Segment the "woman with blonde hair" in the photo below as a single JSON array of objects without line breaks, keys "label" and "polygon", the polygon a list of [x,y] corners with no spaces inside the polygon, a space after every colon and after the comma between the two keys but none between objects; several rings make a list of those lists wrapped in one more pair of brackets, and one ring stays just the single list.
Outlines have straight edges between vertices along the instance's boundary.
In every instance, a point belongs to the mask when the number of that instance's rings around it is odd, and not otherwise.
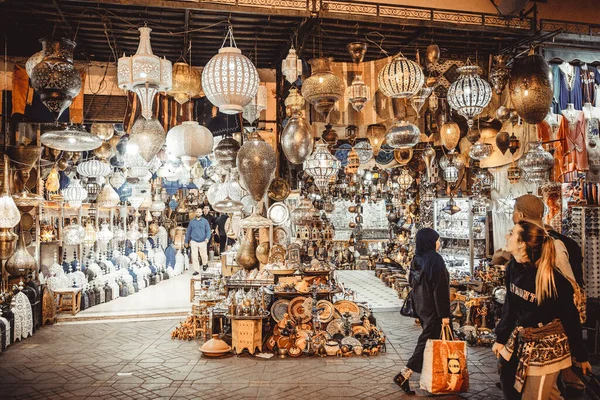
[{"label": "woman with blonde hair", "polygon": [[497,339],[492,349],[496,356],[500,358],[500,378],[503,392],[506,399],[562,399],[556,383],[559,372],[571,365],[572,354],[581,367],[584,374],[591,370],[583,343],[579,314],[573,300],[574,292],[572,285],[555,266],[556,251],[553,238],[541,227],[531,222],[520,220],[507,235],[506,251],[512,254],[512,259],[506,268],[506,279],[507,295],[500,320],[496,328]]}]

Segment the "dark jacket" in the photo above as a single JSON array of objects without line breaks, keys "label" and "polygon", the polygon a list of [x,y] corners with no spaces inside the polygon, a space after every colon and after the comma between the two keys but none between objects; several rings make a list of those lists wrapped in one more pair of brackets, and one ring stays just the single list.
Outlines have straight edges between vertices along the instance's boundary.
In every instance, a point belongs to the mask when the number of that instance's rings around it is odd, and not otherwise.
[{"label": "dark jacket", "polygon": [[573,289],[571,283],[558,272],[554,271],[554,278],[558,297],[547,299],[540,305],[537,304],[535,279],[538,270],[535,266],[520,264],[513,259],[508,265],[506,271],[506,281],[507,293],[502,312],[502,316],[495,330],[497,338],[496,342],[505,345],[515,326],[532,327],[537,327],[540,323],[544,325],[556,319],[560,319],[568,338],[572,355],[580,362],[587,361],[587,352],[583,346],[582,333],[578,312],[573,301]]},{"label": "dark jacket", "polygon": [[417,231],[416,242],[416,253],[411,264],[409,276],[409,282],[413,292],[414,307],[417,315],[423,320],[450,318],[450,310],[449,275],[442,257],[436,251],[436,242],[439,236],[433,229],[425,228]]},{"label": "dark jacket", "polygon": [[584,284],[583,275],[583,268],[582,270],[583,259],[582,252],[580,247],[576,241],[554,230],[548,230],[548,234],[555,239],[562,241],[566,248],[568,253],[569,262],[575,278],[579,286],[583,288]]}]

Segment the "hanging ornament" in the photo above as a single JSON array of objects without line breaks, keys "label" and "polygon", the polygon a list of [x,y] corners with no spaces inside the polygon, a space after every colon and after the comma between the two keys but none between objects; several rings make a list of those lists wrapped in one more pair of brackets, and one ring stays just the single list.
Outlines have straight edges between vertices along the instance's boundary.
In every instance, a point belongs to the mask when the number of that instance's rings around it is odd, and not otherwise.
[{"label": "hanging ornament", "polygon": [[201,95],[202,91],[201,80],[201,75],[199,71],[184,62],[176,62],[172,68],[172,88],[167,93],[168,95],[173,97],[179,104],[184,104],[194,97]]},{"label": "hanging ornament", "polygon": [[519,116],[529,124],[538,124],[544,120],[552,103],[553,95],[549,76],[550,72],[548,64],[542,56],[533,54],[533,50],[528,56],[520,57],[514,60],[513,67],[509,82],[509,88],[510,98],[513,105]]},{"label": "hanging ornament", "polygon": [[31,82],[32,86],[39,95],[42,102],[53,114],[57,120],[63,112],[71,105],[73,98],[79,94],[82,84],[81,76],[73,64],[73,52],[76,45],[74,41],[65,38],[56,40],[50,39],[42,39],[42,45],[44,54],[44,58],[35,66],[31,72]]},{"label": "hanging ornament", "polygon": [[405,120],[397,121],[387,130],[385,136],[385,142],[394,149],[405,149],[414,147],[420,140],[420,136],[421,132],[417,126]]},{"label": "hanging ornament", "polygon": [[505,55],[497,55],[492,58],[494,58],[495,64],[490,71],[489,80],[493,87],[495,94],[501,95],[505,87],[508,82],[510,75],[510,69],[506,65],[509,60],[509,56]]},{"label": "hanging ornament", "polygon": [[286,158],[293,164],[302,164],[311,153],[314,146],[314,140],[311,127],[300,112],[295,112],[285,126],[281,135],[281,145]]},{"label": "hanging ornament", "polygon": [[440,50],[439,45],[431,43],[427,48],[425,54],[426,59],[429,65],[436,65],[440,58]]},{"label": "hanging ornament", "polygon": [[442,170],[442,179],[444,179],[447,183],[452,184],[457,182],[459,178],[460,170],[457,165],[456,165],[452,159],[450,159],[447,165]]},{"label": "hanging ornament", "polygon": [[461,115],[467,119],[469,129],[473,124],[473,118],[481,113],[491,100],[491,89],[489,84],[479,76],[480,68],[477,66],[468,65],[456,69],[461,74],[456,81],[452,83],[447,93],[448,104]]},{"label": "hanging ornament", "polygon": [[261,112],[267,109],[267,90],[266,86],[259,85],[256,96],[243,108],[243,118],[251,124],[253,124],[260,116]]},{"label": "hanging ornament", "polygon": [[521,178],[521,170],[513,161],[507,170],[507,177],[509,181],[511,184],[515,184],[519,182]]},{"label": "hanging ornament", "polygon": [[372,148],[373,156],[377,156],[385,140],[386,136],[386,129],[384,125],[380,124],[372,124],[367,127],[366,135]]},{"label": "hanging ornament", "polygon": [[304,171],[311,177],[314,179],[314,183],[320,190],[322,194],[325,193],[331,177],[336,176],[341,166],[341,162],[329,152],[327,144],[319,141],[315,146],[315,151],[304,161],[303,166]]},{"label": "hanging ornament", "polygon": [[60,188],[59,174],[56,168],[54,167],[53,167],[46,180],[45,187],[47,192],[57,192]]},{"label": "hanging ornament", "polygon": [[509,150],[513,156],[520,147],[520,141],[515,135],[513,131],[513,133],[509,139]]},{"label": "hanging ornament", "polygon": [[292,45],[290,49],[286,58],[282,62],[282,73],[286,79],[290,84],[294,83],[302,73],[302,60],[298,58],[296,51]]},{"label": "hanging ornament", "polygon": [[223,44],[229,39],[229,46],[221,48],[217,55],[213,56],[206,65],[202,73],[202,85],[206,96],[211,103],[219,108],[220,112],[227,114],[236,114],[243,111],[243,107],[250,103],[257,93],[259,85],[259,78],[257,69],[247,57],[242,55],[235,42],[231,26],[228,31]]},{"label": "hanging ornament", "polygon": [[478,141],[470,148],[469,153],[470,158],[480,161],[489,158],[491,154],[493,149],[491,145],[482,141]]},{"label": "hanging ornament", "polygon": [[453,198],[451,196],[450,198],[446,205],[442,209],[443,212],[449,214],[449,215],[453,215],[461,211],[461,208],[457,206]]},{"label": "hanging ornament", "polygon": [[502,131],[504,132],[499,132],[496,136],[495,143],[496,141],[496,145],[503,155],[504,155],[509,148],[510,144],[510,136],[508,132]]},{"label": "hanging ornament", "polygon": [[301,89],[303,97],[314,106],[315,110],[328,122],[329,114],[334,107],[336,102],[344,96],[345,89],[343,80],[334,74],[332,70],[331,65],[333,58],[317,58],[308,61],[312,67],[312,75],[304,81]]},{"label": "hanging ornament", "polygon": [[275,152],[271,146],[262,140],[257,132],[253,132],[240,149],[237,155],[237,163],[239,174],[240,182],[257,203],[262,200],[272,180],[277,163]]},{"label": "hanging ornament", "polygon": [[205,127],[194,121],[185,121],[181,124],[171,128],[167,134],[166,141],[167,150],[173,156],[182,159],[189,159],[196,160],[200,157],[206,156],[213,150],[214,140],[212,133]]},{"label": "hanging ornament", "polygon": [[91,178],[105,177],[112,172],[111,167],[106,163],[98,160],[92,159],[93,160],[88,160],[81,163],[77,166],[77,171],[81,176]]},{"label": "hanging ornament", "polygon": [[384,66],[378,75],[378,82],[381,92],[385,95],[392,98],[407,98],[416,94],[422,87],[424,83],[424,75],[422,69],[417,63],[407,59],[400,53]]},{"label": "hanging ornament", "polygon": [[479,129],[473,128],[471,128],[467,133],[466,137],[468,141],[472,144],[475,144],[481,137],[481,135]]},{"label": "hanging ornament", "polygon": [[161,150],[165,142],[165,131],[159,121],[153,118],[143,117],[138,117],[131,129],[128,145],[132,145],[136,146],[140,155],[148,162]]},{"label": "hanging ornament", "polygon": [[518,165],[525,175],[525,177],[529,182],[540,184],[547,182],[549,174],[548,174],[554,165],[554,159],[552,155],[543,148],[541,142],[531,142],[527,144],[527,149],[522,157],[518,160]]},{"label": "hanging ornament", "polygon": [[294,113],[302,111],[304,107],[305,101],[301,94],[300,94],[296,88],[291,88],[287,97],[284,102],[286,109],[287,115],[292,116]]},{"label": "hanging ornament", "polygon": [[351,85],[347,88],[347,93],[348,101],[357,112],[361,112],[365,105],[370,99],[370,89],[364,82],[361,74],[356,74],[353,80]]},{"label": "hanging ornament", "polygon": [[441,128],[440,133],[440,137],[443,145],[450,153],[454,153],[455,149],[458,144],[460,140],[460,128],[458,124],[452,121],[448,121]]},{"label": "hanging ornament", "polygon": [[16,249],[10,258],[6,261],[5,268],[6,272],[13,277],[22,277],[35,271],[36,269],[36,259],[28,252],[25,240],[25,232],[21,231],[17,241]]},{"label": "hanging ornament", "polygon": [[368,47],[367,43],[362,41],[355,41],[357,42],[352,42],[347,45],[346,48],[350,55],[352,60],[355,64],[359,64],[364,61],[364,57],[367,51]]},{"label": "hanging ornament", "polygon": [[152,29],[145,26],[138,28],[140,35],[139,45],[135,55],[129,57],[125,56],[119,58],[117,75],[118,81],[118,85],[121,89],[135,92],[139,98],[142,108],[141,115],[147,119],[151,119],[154,98],[157,93],[167,91],[172,88],[172,66],[171,62],[165,59],[161,59],[157,56],[153,54],[150,42],[150,33]]}]

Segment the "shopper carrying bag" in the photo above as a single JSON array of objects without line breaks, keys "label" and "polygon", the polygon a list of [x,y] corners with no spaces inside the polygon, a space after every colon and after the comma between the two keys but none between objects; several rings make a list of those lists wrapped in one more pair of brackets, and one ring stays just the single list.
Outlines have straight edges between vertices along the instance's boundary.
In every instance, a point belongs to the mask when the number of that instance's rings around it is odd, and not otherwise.
[{"label": "shopper carrying bag", "polygon": [[434,394],[442,394],[466,392],[469,387],[469,378],[467,366],[467,347],[465,341],[454,340],[450,326],[443,323],[441,336],[439,340],[428,339],[425,349],[423,365],[420,378],[420,388]]}]

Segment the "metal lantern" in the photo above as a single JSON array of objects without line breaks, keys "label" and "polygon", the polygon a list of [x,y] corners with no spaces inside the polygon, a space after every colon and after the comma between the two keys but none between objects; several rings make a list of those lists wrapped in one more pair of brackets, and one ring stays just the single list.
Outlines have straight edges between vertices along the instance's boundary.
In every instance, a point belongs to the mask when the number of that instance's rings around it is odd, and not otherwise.
[{"label": "metal lantern", "polygon": [[196,158],[205,156],[213,150],[214,141],[212,133],[205,127],[194,121],[185,121],[181,124],[171,128],[167,134],[166,141],[167,150],[175,157],[180,158]]},{"label": "metal lantern", "polygon": [[320,189],[322,193],[325,192],[330,178],[337,175],[341,165],[340,161],[329,152],[327,143],[321,142],[316,144],[315,151],[303,162],[303,168],[306,173],[313,178],[316,186]]},{"label": "metal lantern", "polygon": [[489,84],[479,76],[480,68],[477,66],[464,66],[457,69],[460,75],[456,81],[452,83],[447,93],[448,104],[461,115],[467,119],[469,128],[473,125],[473,118],[481,113],[491,100],[491,88]]},{"label": "metal lantern", "polygon": [[202,94],[201,77],[200,72],[184,62],[177,62],[173,65],[172,72],[172,89],[166,93],[173,97],[179,104],[183,104],[187,102],[192,98]]},{"label": "metal lantern", "polygon": [[303,116],[299,111],[295,111],[284,128],[280,138],[281,146],[286,157],[292,164],[302,164],[311,153],[314,146],[314,140],[311,127]]},{"label": "metal lantern", "polygon": [[270,185],[276,168],[277,162],[276,154],[272,147],[261,138],[255,130],[237,153],[237,165],[239,173],[240,182],[243,186],[250,194],[254,200],[258,202],[262,200]]},{"label": "metal lantern", "polygon": [[256,96],[243,109],[243,118],[251,124],[253,124],[260,116],[261,112],[267,109],[267,90],[266,86],[259,85]]},{"label": "metal lantern", "polygon": [[290,84],[294,83],[302,73],[302,60],[298,58],[296,51],[293,46],[289,50],[287,57],[282,61],[282,72],[286,79]]},{"label": "metal lantern", "polygon": [[481,141],[477,141],[469,150],[469,155],[472,159],[481,161],[488,158],[491,154],[493,149],[491,145],[487,143]]},{"label": "metal lantern", "polygon": [[153,54],[150,42],[150,33],[153,29],[146,27],[140,27],[140,41],[136,54],[129,57],[124,56],[118,59],[118,69],[117,73],[118,85],[121,89],[135,92],[140,100],[142,108],[141,114],[147,119],[152,118],[152,108],[155,96],[158,92],[162,92],[170,90],[172,86],[172,66],[171,62],[165,59],[161,59],[157,56]]},{"label": "metal lantern", "polygon": [[510,75],[510,68],[506,65],[510,58],[506,55],[498,55],[493,57],[495,62],[495,64],[490,71],[489,80],[493,87],[495,94],[501,95],[505,87],[508,82]]},{"label": "metal lantern", "polygon": [[[240,148],[239,142],[231,137],[225,137],[220,140],[218,144],[214,150],[214,155],[215,159],[219,165],[225,168],[234,168],[236,165],[236,157],[238,152]],[[203,174],[202,170],[202,174],[198,174],[200,178]]]},{"label": "metal lantern", "polygon": [[542,56],[531,54],[529,55],[515,59],[509,82],[509,91],[512,104],[519,116],[529,124],[538,124],[544,120],[552,103],[553,95],[549,76],[550,72],[548,64]]},{"label": "metal lantern", "polygon": [[421,132],[417,126],[405,120],[397,121],[387,130],[385,136],[385,142],[391,147],[395,149],[405,149],[413,147],[420,141],[420,136]]},{"label": "metal lantern", "polygon": [[360,158],[358,154],[354,148],[352,148],[348,154],[346,167],[345,169],[345,173],[351,175],[349,174],[354,174],[357,172],[360,165]]},{"label": "metal lantern", "polygon": [[96,199],[96,203],[97,207],[102,208],[108,208],[108,209],[116,207],[120,203],[120,198],[119,196],[110,184],[106,183],[102,188]]},{"label": "metal lantern", "polygon": [[442,211],[450,215],[453,215],[461,211],[461,208],[457,206],[455,202],[452,197],[451,197],[444,208],[442,208]]},{"label": "metal lantern", "polygon": [[361,112],[365,105],[371,98],[370,92],[370,88],[364,82],[361,74],[357,74],[354,78],[351,85],[347,89],[347,93],[348,101],[357,112]]},{"label": "metal lantern", "polygon": [[520,141],[515,135],[513,131],[513,133],[509,139],[509,151],[510,151],[513,156],[520,147]]},{"label": "metal lantern", "polygon": [[398,176],[397,181],[400,186],[401,189],[406,190],[410,187],[413,182],[413,178],[409,174],[407,169],[403,169],[400,175]]},{"label": "metal lantern", "polygon": [[504,155],[509,148],[510,144],[510,135],[506,132],[504,131],[497,134],[495,139],[496,145],[503,155]]},{"label": "metal lantern", "polygon": [[312,67],[312,75],[304,81],[301,89],[303,98],[314,106],[315,110],[321,114],[326,121],[328,117],[336,102],[344,96],[345,88],[343,80],[334,74],[332,70],[331,65],[333,58],[317,58],[308,61]]},{"label": "metal lantern", "polygon": [[483,187],[490,187],[494,182],[494,178],[492,174],[485,168],[477,168],[475,171],[474,177],[476,180],[480,182]]},{"label": "metal lantern", "polygon": [[377,156],[385,140],[386,136],[386,129],[384,125],[378,124],[372,124],[367,127],[366,135],[371,145],[374,156]]},{"label": "metal lantern", "polygon": [[392,60],[382,68],[378,75],[378,81],[379,87],[383,94],[392,98],[407,98],[413,96],[420,90],[424,83],[424,75],[420,66],[415,62],[407,59],[401,53],[392,58]]},{"label": "metal lantern", "polygon": [[442,169],[442,178],[447,182],[451,184],[456,183],[458,180],[460,171],[456,164],[451,160],[449,160],[448,164],[443,168]]},{"label": "metal lantern", "polygon": [[297,112],[301,112],[304,107],[305,102],[304,97],[300,94],[296,88],[290,88],[288,96],[285,100],[284,103],[286,107],[286,110],[289,115],[293,115]]},{"label": "metal lantern", "polygon": [[354,63],[358,64],[362,62],[367,51],[368,47],[367,43],[362,41],[358,41],[356,42],[352,42],[347,45],[346,48],[350,55]]},{"label": "metal lantern", "polygon": [[452,121],[449,121],[442,125],[440,132],[440,136],[443,146],[452,153],[453,153],[460,140],[460,128],[458,124]]},{"label": "metal lantern", "polygon": [[111,167],[107,163],[97,160],[88,160],[81,163],[77,166],[77,170],[78,174],[85,177],[92,178],[104,177],[111,173]]},{"label": "metal lantern", "polygon": [[257,69],[247,57],[241,54],[241,50],[237,48],[233,34],[232,28],[230,27],[223,43],[225,43],[229,37],[229,47],[222,47],[217,54],[208,61],[202,73],[202,86],[206,96],[211,103],[218,107],[220,112],[227,114],[236,114],[243,111],[243,107],[250,103],[257,93],[259,85],[259,78]]},{"label": "metal lantern", "polygon": [[77,208],[81,207],[83,201],[87,200],[88,194],[87,190],[82,187],[79,180],[80,179],[72,178],[68,186],[62,190],[64,200],[68,203],[70,207]]},{"label": "metal lantern", "polygon": [[507,173],[507,177],[509,181],[511,184],[515,184],[519,182],[521,178],[522,172],[521,174],[521,170],[513,161],[509,167],[508,166]]},{"label": "metal lantern", "polygon": [[145,118],[139,117],[132,126],[128,143],[128,145],[136,145],[139,153],[148,163],[161,149],[165,142],[165,131],[161,123],[157,119],[151,118]]},{"label": "metal lantern", "polygon": [[109,243],[113,238],[114,234],[111,230],[110,232],[109,226],[106,222],[101,225],[101,229],[97,232],[96,237],[98,242],[105,244]]},{"label": "metal lantern", "polygon": [[72,125],[63,130],[54,130],[43,133],[40,138],[42,145],[52,149],[64,151],[88,151],[96,149],[102,145],[102,141],[98,136],[89,133],[84,130],[77,129]]},{"label": "metal lantern", "polygon": [[531,142],[527,144],[527,149],[523,156],[518,161],[519,168],[523,171],[527,180],[533,183],[538,183],[538,184],[546,182],[548,178],[548,173],[554,165],[554,159],[552,155],[543,148],[541,142]]}]

